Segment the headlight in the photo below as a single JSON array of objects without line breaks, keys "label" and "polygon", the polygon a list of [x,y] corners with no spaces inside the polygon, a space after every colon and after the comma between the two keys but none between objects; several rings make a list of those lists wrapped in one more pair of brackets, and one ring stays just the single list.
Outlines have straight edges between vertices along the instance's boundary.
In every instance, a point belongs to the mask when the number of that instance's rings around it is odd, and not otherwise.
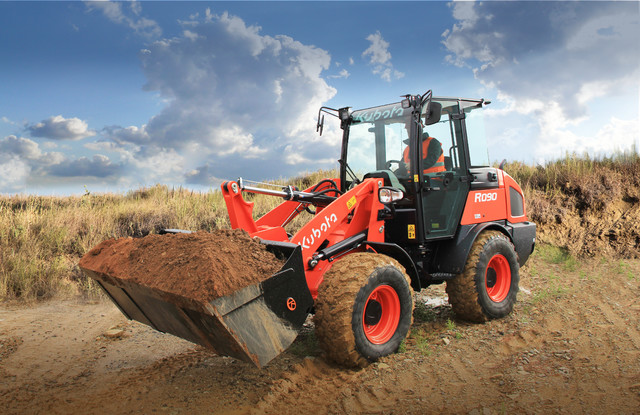
[{"label": "headlight", "polygon": [[401,200],[404,196],[403,191],[390,187],[380,187],[379,190],[379,199],[381,203],[386,204],[390,203],[394,201]]}]

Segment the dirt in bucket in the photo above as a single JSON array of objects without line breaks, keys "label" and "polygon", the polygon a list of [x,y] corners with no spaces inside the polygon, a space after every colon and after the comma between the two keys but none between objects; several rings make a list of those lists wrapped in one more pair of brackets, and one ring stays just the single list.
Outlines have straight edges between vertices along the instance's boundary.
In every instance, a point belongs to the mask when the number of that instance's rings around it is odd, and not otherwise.
[{"label": "dirt in bucket", "polygon": [[159,235],[151,235],[141,238],[123,238],[106,240],[89,251],[80,261],[80,267],[116,279],[133,283],[202,302],[209,302],[214,299],[228,295],[240,289],[263,281],[281,269],[285,262],[267,251],[265,245],[250,237],[245,230],[219,230],[212,233],[202,232]]}]

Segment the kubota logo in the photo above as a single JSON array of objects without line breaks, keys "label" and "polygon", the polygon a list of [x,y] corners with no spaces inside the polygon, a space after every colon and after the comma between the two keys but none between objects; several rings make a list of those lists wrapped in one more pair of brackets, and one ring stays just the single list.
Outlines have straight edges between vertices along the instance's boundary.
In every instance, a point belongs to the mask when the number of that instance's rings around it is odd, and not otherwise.
[{"label": "kubota logo", "polygon": [[497,192],[493,192],[489,193],[476,193],[475,195],[474,202],[478,203],[479,202],[485,202],[496,201],[498,196]]},{"label": "kubota logo", "polygon": [[302,241],[298,243],[300,245],[304,248],[308,248],[313,245],[314,245],[315,241],[319,239],[330,229],[332,224],[337,222],[337,218],[336,214],[332,214],[324,217],[325,222],[320,224],[320,229],[312,228],[311,230],[311,234],[303,237]]}]

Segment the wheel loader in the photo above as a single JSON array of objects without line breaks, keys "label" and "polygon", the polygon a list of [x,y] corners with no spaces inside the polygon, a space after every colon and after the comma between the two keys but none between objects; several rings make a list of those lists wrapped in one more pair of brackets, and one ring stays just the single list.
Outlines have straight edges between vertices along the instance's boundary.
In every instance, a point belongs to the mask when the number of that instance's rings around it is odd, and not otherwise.
[{"label": "wheel loader", "polygon": [[[412,324],[413,294],[430,285],[445,283],[449,301],[458,318],[478,322],[504,317],[513,310],[518,290],[520,269],[534,249],[536,226],[527,219],[523,191],[505,171],[490,166],[485,142],[482,108],[490,103],[482,99],[434,97],[430,91],[423,95],[406,95],[398,102],[360,110],[319,108],[317,130],[322,136],[325,114],[336,118],[343,133],[338,177],[327,178],[304,190],[291,187],[268,188],[242,179],[224,182],[221,186],[232,229],[243,229],[286,262],[279,271],[260,282],[207,303],[184,302],[145,286],[117,279],[107,273],[85,268],[85,273],[96,280],[127,317],[230,356],[264,367],[294,341],[309,314],[313,314],[317,339],[328,358],[344,366],[361,367],[397,350]],[[245,193],[265,194],[284,199],[278,206],[256,220],[253,214],[253,203],[244,198]],[[284,228],[300,214],[312,216],[293,236]],[[436,167],[429,165],[425,143],[436,139]]]}]

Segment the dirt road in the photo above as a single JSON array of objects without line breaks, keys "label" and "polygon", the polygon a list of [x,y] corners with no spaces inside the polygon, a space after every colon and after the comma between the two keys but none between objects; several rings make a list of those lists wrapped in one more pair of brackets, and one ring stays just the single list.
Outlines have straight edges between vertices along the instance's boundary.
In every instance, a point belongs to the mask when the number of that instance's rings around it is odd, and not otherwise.
[{"label": "dirt road", "polygon": [[358,371],[342,369],[324,362],[311,328],[303,333],[289,351],[261,370],[230,358],[216,356],[185,341],[155,332],[140,324],[127,321],[111,303],[62,300],[30,306],[0,305],[0,408],[7,414],[44,413],[112,413],[314,414],[355,413],[379,414],[430,413],[640,413],[640,261],[595,259],[579,262],[550,251],[535,255],[521,273],[521,290],[515,312],[505,319],[475,326],[457,321],[445,301],[444,287],[432,287],[416,295],[417,304],[412,332],[400,352]]}]

